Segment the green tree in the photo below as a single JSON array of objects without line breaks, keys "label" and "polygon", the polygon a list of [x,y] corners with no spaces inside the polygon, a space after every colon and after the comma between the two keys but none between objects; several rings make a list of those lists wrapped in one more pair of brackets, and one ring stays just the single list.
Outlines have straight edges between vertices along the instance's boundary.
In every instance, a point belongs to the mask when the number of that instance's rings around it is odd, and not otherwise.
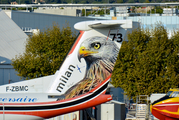
[{"label": "green tree", "polygon": [[145,3],[150,3],[149,0],[146,0]]},{"label": "green tree", "polygon": [[85,16],[85,9],[82,9],[82,16]]},{"label": "green tree", "polygon": [[132,95],[135,100],[136,95],[149,95],[152,93],[166,93],[169,88],[173,88],[178,87],[179,83],[179,56],[177,55],[179,52],[179,32],[175,32],[175,34],[170,40],[167,35],[167,31],[162,25],[158,24],[157,26],[150,31],[148,29],[144,30],[139,28],[135,30],[128,34],[128,42],[124,41],[121,48],[112,76],[112,84],[116,87],[121,87],[126,93],[129,97],[129,99]]},{"label": "green tree", "polygon": [[117,0],[117,3],[123,3],[123,0]]},{"label": "green tree", "polygon": [[163,9],[161,7],[157,6],[156,8],[151,10],[152,11],[148,11],[148,13],[152,13],[153,14],[157,13],[162,14],[163,13]]},{"label": "green tree", "polygon": [[99,10],[98,10],[97,14],[102,15],[106,14],[105,13],[105,10],[103,9]]},{"label": "green tree", "polygon": [[72,33],[72,32],[69,26],[60,30],[60,27],[56,24],[54,24],[53,27],[48,28],[42,32],[39,33],[41,34],[31,36],[27,39],[25,51],[22,55],[17,56],[13,59],[12,60],[12,64],[15,70],[18,71],[18,76],[20,76],[26,79],[29,79],[54,74],[55,72],[63,61],[67,53],[71,47],[76,37],[76,35]]},{"label": "green tree", "polygon": [[134,0],[128,0],[128,3],[134,3]]}]

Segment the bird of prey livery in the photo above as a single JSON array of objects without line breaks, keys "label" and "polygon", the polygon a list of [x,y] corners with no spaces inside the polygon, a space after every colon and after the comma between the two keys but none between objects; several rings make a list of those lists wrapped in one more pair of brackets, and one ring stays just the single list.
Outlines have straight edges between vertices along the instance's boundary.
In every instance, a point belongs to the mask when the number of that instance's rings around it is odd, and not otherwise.
[{"label": "bird of prey livery", "polygon": [[79,50],[78,57],[79,61],[83,58],[85,59],[86,63],[86,73],[84,78],[69,89],[65,94],[66,98],[71,98],[76,96],[80,94],[85,94],[83,93],[89,92],[90,89],[94,88],[100,83],[103,81],[111,74],[114,67],[115,62],[116,62],[119,50],[119,49],[116,44],[112,41],[111,40],[107,40],[107,37],[103,37],[96,36],[89,38],[82,43]]},{"label": "bird of prey livery", "polygon": [[54,75],[19,82],[15,83],[8,84],[0,86],[0,119],[5,120],[41,120],[72,112],[81,110],[95,106],[106,102],[112,100],[111,94],[105,94],[115,63],[123,41],[127,40],[126,35],[127,31],[131,31],[134,26],[134,22],[131,20],[98,20],[94,21],[87,21],[76,23],[73,27],[81,32],[80,33],[60,68],[56,72]]}]

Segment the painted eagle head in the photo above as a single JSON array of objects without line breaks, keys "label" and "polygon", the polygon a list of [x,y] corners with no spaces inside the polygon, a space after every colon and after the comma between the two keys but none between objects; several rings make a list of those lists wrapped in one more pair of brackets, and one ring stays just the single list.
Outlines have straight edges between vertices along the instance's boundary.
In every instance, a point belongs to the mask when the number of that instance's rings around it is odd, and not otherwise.
[{"label": "painted eagle head", "polygon": [[86,62],[87,67],[86,68],[86,73],[84,78],[80,81],[71,87],[65,94],[65,98],[71,98],[87,92],[91,89],[94,88],[100,83],[104,80],[111,74],[114,67],[115,62],[116,62],[119,50],[119,49],[115,43],[113,41],[109,40],[108,41],[106,37],[101,37],[97,36],[89,38],[82,42],[80,48],[78,52],[78,58],[81,63],[81,59],[84,58]]},{"label": "painted eagle head", "polygon": [[114,67],[115,62],[116,62],[119,50],[119,49],[115,43],[113,41],[109,40],[108,41],[106,37],[101,37],[97,36],[89,38],[82,42],[81,46],[80,47],[78,57],[79,61],[83,58],[85,59],[87,66],[86,76],[87,78],[96,79],[96,76],[100,77],[98,78],[102,77],[103,80],[111,73]]}]

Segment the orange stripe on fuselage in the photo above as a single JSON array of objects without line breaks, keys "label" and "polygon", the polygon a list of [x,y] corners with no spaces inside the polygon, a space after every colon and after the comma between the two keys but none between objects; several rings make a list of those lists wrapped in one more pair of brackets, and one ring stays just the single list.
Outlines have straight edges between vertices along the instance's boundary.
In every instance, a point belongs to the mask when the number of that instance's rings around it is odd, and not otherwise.
[{"label": "orange stripe on fuselage", "polygon": [[[108,101],[112,100],[112,99],[111,95],[106,95],[102,94],[104,95],[100,95],[95,98],[94,99],[81,104],[76,106],[73,106],[61,109],[51,110],[36,111],[32,111],[20,112],[19,111],[13,112],[4,112],[4,114],[13,114],[26,115],[30,115],[44,118],[48,118],[53,117],[64,114],[75,111],[84,109],[95,106]],[[0,114],[3,114],[3,112],[0,112]]]}]

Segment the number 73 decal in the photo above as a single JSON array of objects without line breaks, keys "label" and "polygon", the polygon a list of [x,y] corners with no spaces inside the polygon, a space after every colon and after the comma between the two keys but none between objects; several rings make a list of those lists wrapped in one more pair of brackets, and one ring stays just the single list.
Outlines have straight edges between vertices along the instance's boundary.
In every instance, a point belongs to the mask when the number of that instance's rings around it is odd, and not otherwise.
[{"label": "number 73 decal", "polygon": [[112,41],[121,42],[123,41],[123,38],[121,37],[123,37],[121,33],[118,33],[119,30],[112,30],[108,32],[110,33],[109,34],[112,39]]}]

